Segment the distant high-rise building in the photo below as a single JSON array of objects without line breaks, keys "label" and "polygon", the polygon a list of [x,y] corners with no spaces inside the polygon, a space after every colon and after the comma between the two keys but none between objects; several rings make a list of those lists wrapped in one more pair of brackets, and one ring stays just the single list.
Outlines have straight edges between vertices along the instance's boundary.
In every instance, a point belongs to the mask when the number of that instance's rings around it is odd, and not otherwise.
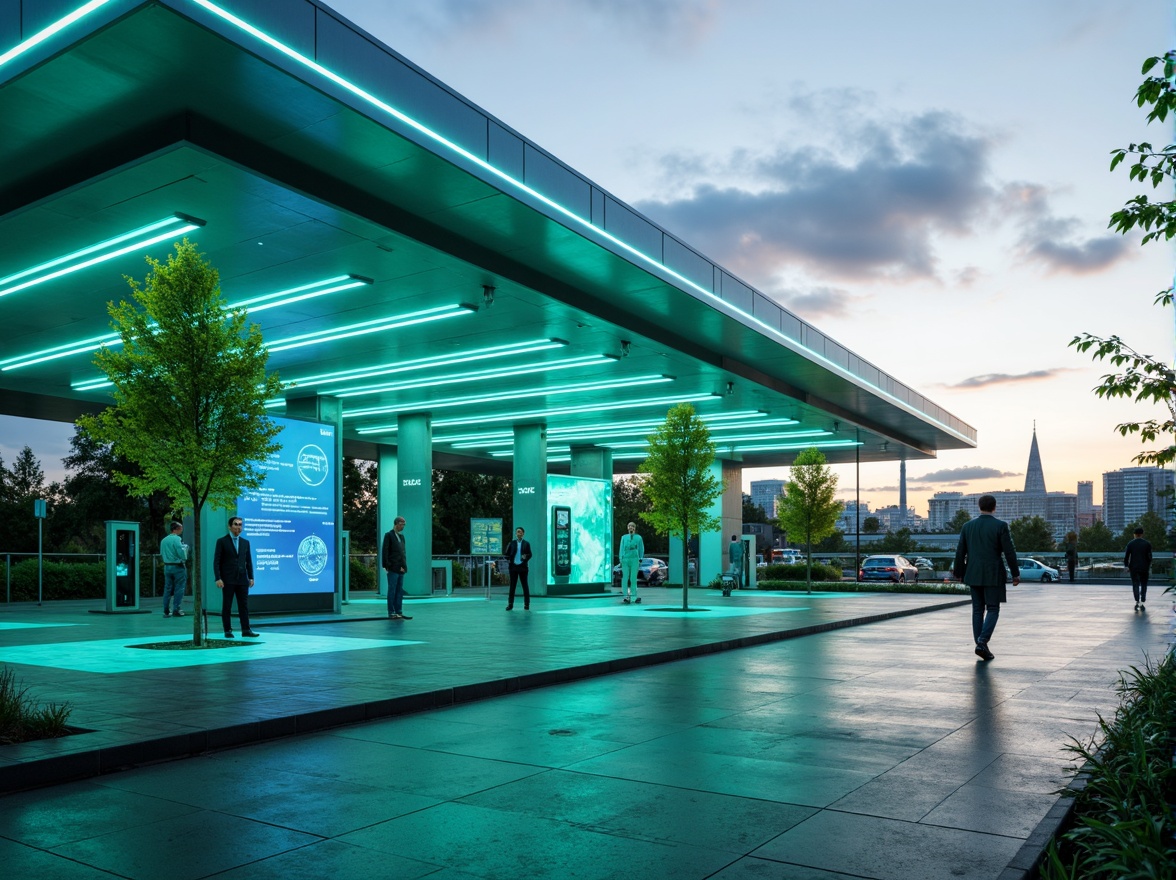
[{"label": "distant high-rise building", "polygon": [[1075,529],[1078,524],[1078,496],[1073,493],[1047,491],[1035,427],[1034,427],[1023,491],[1010,490],[981,493],[937,492],[929,501],[928,527],[934,531],[943,531],[960,510],[964,510],[972,517],[978,516],[978,501],[982,494],[992,494],[997,500],[996,516],[1009,522],[1024,517],[1041,516],[1050,526],[1055,540],[1062,540],[1067,532]]},{"label": "distant high-rise building", "polygon": [[903,512],[901,520],[896,527],[901,527],[908,526],[906,511],[907,510],[906,462],[904,458],[900,463],[899,488],[899,510]]},{"label": "distant high-rise building", "polygon": [[1076,517],[1078,529],[1087,528],[1093,525],[1096,519],[1093,498],[1093,481],[1079,481],[1077,485],[1077,513]]},{"label": "distant high-rise building", "polygon": [[751,495],[751,503],[762,508],[769,518],[776,518],[776,504],[778,497],[784,492],[785,481],[778,479],[767,479],[765,480],[751,481],[750,485]]},{"label": "distant high-rise building", "polygon": [[1104,521],[1112,532],[1120,532],[1150,510],[1160,515],[1171,525],[1173,521],[1172,511],[1168,508],[1172,498],[1159,495],[1162,490],[1171,490],[1176,482],[1176,476],[1171,470],[1155,467],[1132,467],[1103,473],[1103,497]]}]

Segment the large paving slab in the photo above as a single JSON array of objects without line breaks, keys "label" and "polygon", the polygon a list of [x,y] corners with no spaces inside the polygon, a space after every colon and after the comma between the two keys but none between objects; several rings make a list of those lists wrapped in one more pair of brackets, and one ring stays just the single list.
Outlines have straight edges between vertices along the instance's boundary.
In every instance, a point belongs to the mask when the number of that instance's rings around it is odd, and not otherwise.
[{"label": "large paving slab", "polygon": [[[780,614],[670,622],[630,615],[505,614],[500,608],[456,604],[412,607],[415,645],[392,646],[145,672],[59,674],[122,681],[124,703],[151,702],[158,685],[134,695],[144,676],[207,676],[212,668],[242,714],[267,685],[282,682],[291,701],[330,677],[308,678],[299,663],[326,663],[334,668],[337,692],[351,699],[377,677],[390,689],[433,675],[422,656],[462,681],[524,669],[563,651],[583,664],[652,655],[671,646],[711,646],[692,657],[549,686],[510,690],[499,697],[279,739],[0,797],[0,860],[46,877],[226,877],[635,878],[992,878],[1014,878],[1043,842],[1038,831],[1056,810],[1071,758],[1064,743],[1093,734],[1096,714],[1114,711],[1119,670],[1162,656],[1170,641],[1170,611],[1135,612],[1120,588],[1052,586],[1019,589],[1005,608],[992,647],[998,659],[983,664],[971,653],[969,608],[956,606],[719,652],[710,648],[736,638],[730,620],[744,627]],[[394,622],[356,620],[325,625],[333,638],[387,639]],[[830,619],[861,619],[875,599],[894,612],[890,597],[857,597]],[[192,712],[218,718],[226,708],[212,694],[191,693]],[[324,636],[322,625],[281,628],[282,633]],[[468,641],[477,658],[475,671],[461,663]],[[448,631],[447,652],[428,652],[442,637]],[[16,667],[31,678],[52,667]],[[688,636],[679,626],[714,628]],[[771,597],[736,597],[745,602],[780,601]],[[587,631],[561,628],[574,619]]]}]

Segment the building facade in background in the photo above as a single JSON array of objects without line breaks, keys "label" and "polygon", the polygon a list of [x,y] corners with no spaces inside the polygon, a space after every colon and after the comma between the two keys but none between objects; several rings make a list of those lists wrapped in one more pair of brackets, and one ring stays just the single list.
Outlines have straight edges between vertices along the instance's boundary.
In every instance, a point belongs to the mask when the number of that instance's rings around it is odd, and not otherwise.
[{"label": "building facade in background", "polygon": [[1114,532],[1120,532],[1150,510],[1158,514],[1170,525],[1174,524],[1173,512],[1168,508],[1172,499],[1159,493],[1172,490],[1176,481],[1176,476],[1171,470],[1155,467],[1131,467],[1103,473],[1103,507],[1105,524]]},{"label": "building facade in background", "polygon": [[778,497],[784,492],[785,481],[778,479],[766,479],[750,482],[751,498],[751,503],[760,507],[764,510],[768,517],[774,519],[776,515],[776,504]]}]

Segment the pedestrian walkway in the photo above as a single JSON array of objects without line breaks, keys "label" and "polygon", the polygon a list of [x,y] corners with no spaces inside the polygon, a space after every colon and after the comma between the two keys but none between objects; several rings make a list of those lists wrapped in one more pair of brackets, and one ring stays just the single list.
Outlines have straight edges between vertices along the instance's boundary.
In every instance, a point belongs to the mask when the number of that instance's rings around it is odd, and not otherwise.
[{"label": "pedestrian walkway", "polygon": [[[12,667],[47,696],[66,686],[83,699],[76,722],[96,731],[56,742],[109,737],[111,753],[142,752],[139,764],[178,739],[204,742],[201,756],[0,797],[0,859],[14,875],[165,877],[469,877],[832,878],[1012,878],[1043,844],[1032,835],[1056,806],[1069,759],[1060,746],[1093,733],[1095,712],[1113,712],[1117,671],[1166,650],[1167,612],[1134,613],[1119,589],[1051,585],[1018,588],[1005,608],[988,665],[971,654],[969,610],[941,596],[698,594],[696,603],[717,613],[652,612],[612,600],[536,600],[531,614],[505,613],[496,601],[416,602],[406,608],[414,621],[371,620],[349,607],[345,621],[262,627],[262,644],[303,638],[363,642],[364,646],[179,667],[101,673],[29,663]],[[0,616],[0,624],[57,623],[2,631],[0,659],[53,638],[57,644],[110,641],[111,627],[144,628],[119,638],[154,637],[165,621],[128,618],[84,622],[77,611],[22,610]],[[445,708],[222,750],[221,746],[348,720],[418,704]],[[54,768],[50,751],[35,755],[32,743],[7,755],[6,778]],[[211,652],[247,656],[254,647]]]}]

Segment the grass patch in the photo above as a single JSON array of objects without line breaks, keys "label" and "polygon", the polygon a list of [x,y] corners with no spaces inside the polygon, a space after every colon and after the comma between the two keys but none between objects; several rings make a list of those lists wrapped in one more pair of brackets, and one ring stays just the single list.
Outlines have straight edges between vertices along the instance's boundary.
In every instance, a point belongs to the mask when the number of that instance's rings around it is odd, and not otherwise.
[{"label": "grass patch", "polygon": [[55,738],[69,734],[68,719],[72,711],[68,704],[41,704],[30,695],[29,688],[16,680],[15,673],[6,667],[0,669],[0,744],[12,744],[47,738]]},{"label": "grass patch", "polygon": [[1148,660],[1143,670],[1134,667],[1122,674],[1117,688],[1121,702],[1112,722],[1099,717],[1098,730],[1088,743],[1074,740],[1067,748],[1084,763],[1078,772],[1087,777],[1086,786],[1077,794],[1073,826],[1049,845],[1039,876],[1045,880],[1100,880],[1114,878],[1176,878],[1174,803],[1176,799],[1176,665],[1170,652],[1157,667]]},{"label": "grass patch", "polygon": [[[911,593],[928,594],[970,595],[970,589],[965,585],[957,583],[940,583],[936,582],[897,584],[882,582],[872,582],[868,583],[852,581],[844,582],[814,582],[812,586],[813,592]],[[806,589],[806,581],[761,581],[757,583],[758,590],[771,590],[794,591]]]},{"label": "grass patch", "polygon": [[153,650],[177,651],[184,650],[201,650],[210,649],[247,647],[258,644],[258,642],[249,640],[235,640],[206,638],[201,645],[196,645],[192,640],[178,641],[169,641],[153,643],[130,645],[126,647]]}]

